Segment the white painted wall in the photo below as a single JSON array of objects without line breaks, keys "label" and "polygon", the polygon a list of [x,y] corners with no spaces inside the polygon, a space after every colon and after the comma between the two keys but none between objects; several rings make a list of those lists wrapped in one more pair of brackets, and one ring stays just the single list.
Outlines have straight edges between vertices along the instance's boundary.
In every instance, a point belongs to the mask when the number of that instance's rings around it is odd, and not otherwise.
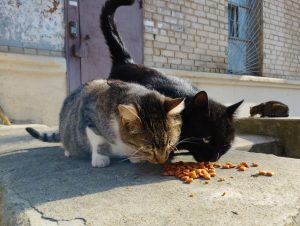
[{"label": "white painted wall", "polygon": [[0,53],[0,104],[13,123],[41,123],[49,125],[58,125],[58,117],[62,103],[67,93],[66,78],[66,60],[61,57],[31,56],[18,54],[4,53]]},{"label": "white painted wall", "polygon": [[168,75],[177,76],[191,81],[195,85],[208,93],[209,97],[223,104],[228,105],[232,104],[244,99],[244,104],[240,107],[237,117],[246,117],[250,115],[249,112],[250,107],[257,104],[268,101],[273,100],[281,101],[289,106],[291,117],[300,117],[300,82],[298,81],[282,79],[271,78],[252,76],[242,76],[222,74],[174,70],[166,69],[157,69]]}]

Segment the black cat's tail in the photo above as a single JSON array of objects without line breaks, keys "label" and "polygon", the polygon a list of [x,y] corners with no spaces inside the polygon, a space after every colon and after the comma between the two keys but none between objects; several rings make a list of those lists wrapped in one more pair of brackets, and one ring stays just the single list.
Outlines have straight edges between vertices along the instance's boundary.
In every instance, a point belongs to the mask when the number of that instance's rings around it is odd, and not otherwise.
[{"label": "black cat's tail", "polygon": [[102,9],[102,12],[100,18],[101,28],[107,44],[109,48],[112,61],[113,65],[116,64],[122,64],[133,63],[133,60],[125,47],[117,30],[116,25],[114,19],[114,15],[117,8],[121,6],[132,5],[134,2],[134,0],[107,0],[104,5]]},{"label": "black cat's tail", "polygon": [[46,142],[57,143],[61,141],[59,134],[60,133],[55,133],[49,134],[45,133],[41,133],[34,129],[30,127],[26,127],[28,128],[25,128],[28,133],[33,137],[44,142]]}]

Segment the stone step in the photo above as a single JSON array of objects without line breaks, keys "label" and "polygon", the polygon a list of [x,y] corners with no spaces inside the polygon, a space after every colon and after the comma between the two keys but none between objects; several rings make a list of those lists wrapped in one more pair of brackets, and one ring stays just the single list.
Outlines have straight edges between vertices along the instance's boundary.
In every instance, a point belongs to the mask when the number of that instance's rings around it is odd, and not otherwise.
[{"label": "stone step", "polygon": [[276,118],[267,118],[247,117],[245,118],[238,118],[235,122],[236,129],[239,134],[253,134],[258,135],[269,136],[273,137],[277,139],[284,150],[285,155],[288,157],[300,158],[300,117]]},{"label": "stone step", "polygon": [[237,134],[233,143],[232,148],[233,149],[243,151],[253,152],[260,153],[273,154],[279,156],[285,155],[284,154],[284,150],[282,146],[280,144],[279,140],[273,137],[267,136],[256,135],[248,134]]}]

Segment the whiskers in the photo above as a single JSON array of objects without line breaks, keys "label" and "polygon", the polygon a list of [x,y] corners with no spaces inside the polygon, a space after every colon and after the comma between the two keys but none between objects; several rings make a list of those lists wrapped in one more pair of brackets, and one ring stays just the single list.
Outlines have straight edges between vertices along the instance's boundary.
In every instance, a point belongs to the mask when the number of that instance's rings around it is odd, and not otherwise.
[{"label": "whiskers", "polygon": [[131,159],[135,161],[135,160],[137,161],[142,160],[146,160],[138,153],[143,150],[143,147],[142,147],[138,149],[134,151],[134,152],[127,156],[128,157],[119,161],[122,162],[123,162]]},{"label": "whiskers", "polygon": [[174,145],[177,146],[180,144],[185,143],[192,143],[196,144],[200,142],[201,140],[202,142],[202,138],[190,137],[188,138],[186,138],[181,140]]},{"label": "whiskers", "polygon": [[176,146],[177,144],[173,145],[170,145],[172,149],[170,152],[174,151],[178,151],[178,150]]},{"label": "whiskers", "polygon": [[144,160],[145,159],[140,156],[130,156],[132,157],[128,157],[121,160],[118,162],[122,162],[130,160],[130,159],[138,161],[140,160]]}]

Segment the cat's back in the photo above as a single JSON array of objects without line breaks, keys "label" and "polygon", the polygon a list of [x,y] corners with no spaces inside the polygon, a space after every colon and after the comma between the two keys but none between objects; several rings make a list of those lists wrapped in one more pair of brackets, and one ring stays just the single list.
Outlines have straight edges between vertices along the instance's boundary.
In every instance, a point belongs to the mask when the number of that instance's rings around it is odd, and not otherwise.
[{"label": "cat's back", "polygon": [[137,83],[150,89],[156,90],[160,93],[164,94],[165,96],[169,96],[174,98],[179,97],[185,97],[194,96],[199,90],[189,82],[182,79],[171,76],[167,76],[156,70],[151,68],[149,68],[143,65],[131,64],[123,64],[121,65],[114,65],[110,75],[110,79],[119,79],[123,81]]},{"label": "cat's back", "polygon": [[104,92],[107,91],[108,87],[105,80],[94,80],[96,81],[89,82],[84,84],[80,86],[68,95],[65,99],[63,103],[63,105],[60,112],[60,124],[64,123],[66,119],[69,119],[77,116],[82,108],[84,104],[85,101],[90,98],[90,94],[93,93],[97,93],[95,92],[97,89],[98,95],[100,95]]},{"label": "cat's back", "polygon": [[265,103],[265,105],[264,112],[266,116],[273,117],[288,117],[289,109],[287,105],[281,102],[277,101],[269,101]]},{"label": "cat's back", "polygon": [[81,85],[70,94],[66,97],[63,103],[62,108],[60,112],[60,125],[64,119],[65,118],[67,118],[70,111],[74,109],[78,104],[79,97],[82,95],[82,92],[84,88],[84,85]]},{"label": "cat's back", "polygon": [[108,107],[112,107],[119,104],[126,104],[130,103],[135,102],[140,98],[145,95],[150,94],[159,95],[157,91],[151,90],[138,84],[134,83],[129,83],[118,80],[95,80],[86,85],[85,98],[98,102],[101,101],[102,105],[106,105]]},{"label": "cat's back", "polygon": [[281,102],[277,101],[269,101],[264,103],[266,107],[274,107],[274,108],[278,107],[282,107],[286,108],[289,107],[285,104]]}]

